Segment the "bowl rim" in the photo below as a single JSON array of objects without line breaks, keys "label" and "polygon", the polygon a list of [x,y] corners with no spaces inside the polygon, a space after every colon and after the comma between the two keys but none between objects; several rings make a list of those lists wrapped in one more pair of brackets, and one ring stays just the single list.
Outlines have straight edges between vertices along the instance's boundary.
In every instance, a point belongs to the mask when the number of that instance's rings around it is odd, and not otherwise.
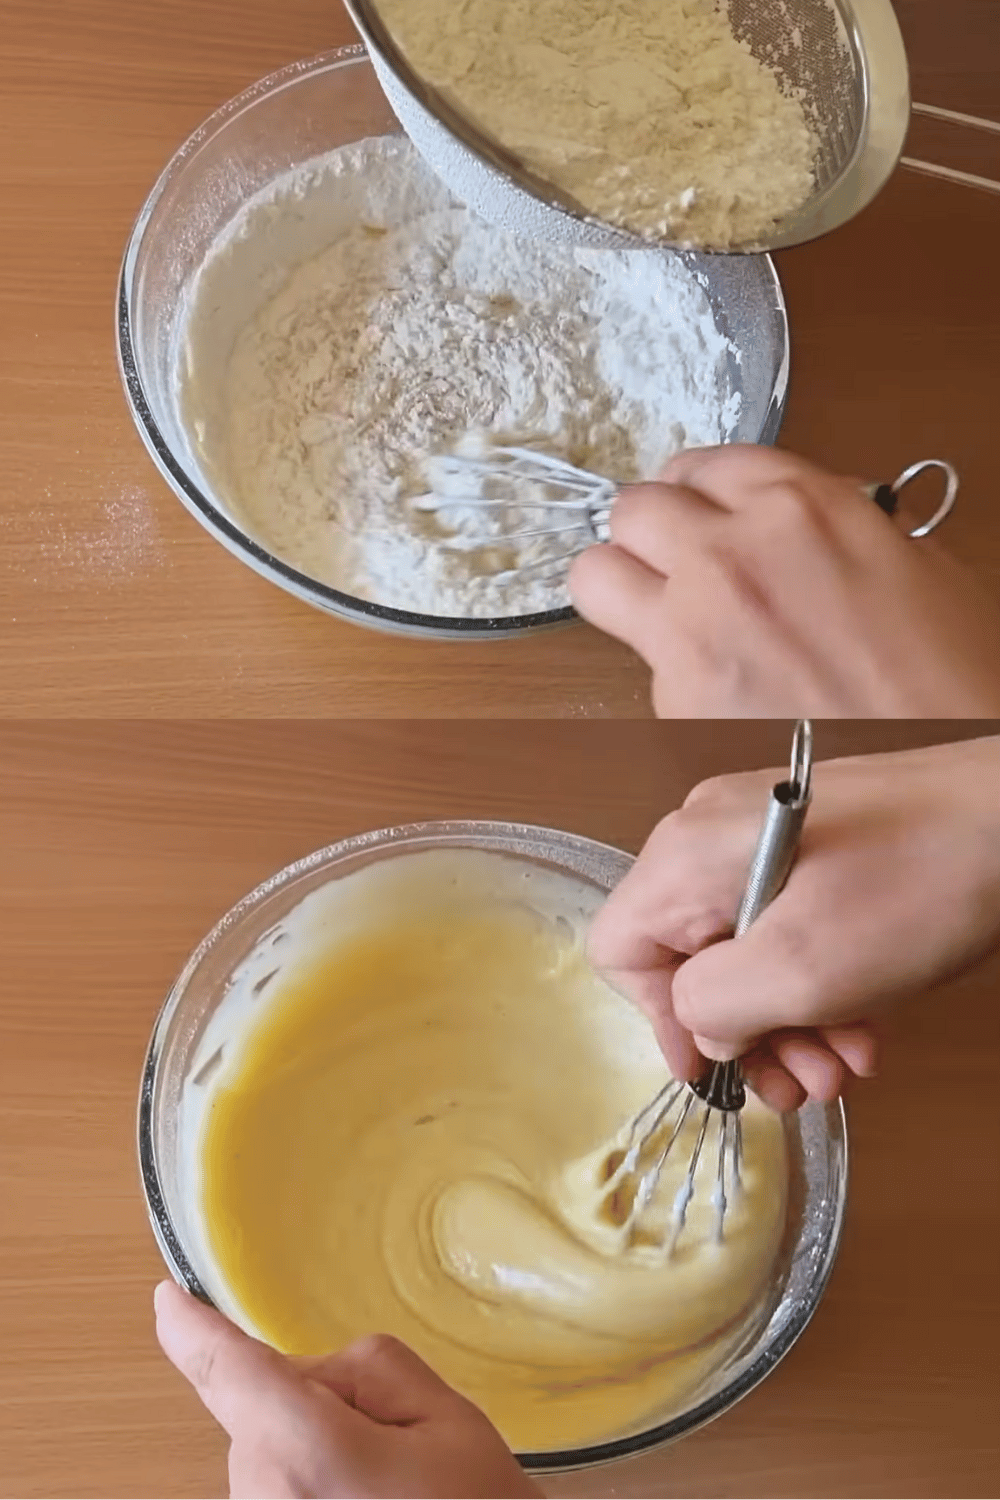
[{"label": "bowl rim", "polygon": [[[636,857],[627,851],[588,836],[534,824],[485,819],[450,819],[398,824],[349,836],[305,855],[257,884],[219,918],[190,954],[170,988],[155,1019],[143,1064],[136,1120],[137,1152],[141,1183],[149,1221],[160,1252],[175,1280],[200,1299],[214,1306],[188,1258],[170,1216],[162,1190],[155,1143],[154,1100],[162,1043],[187,985],[208,952],[262,901],[307,875],[360,853],[413,852],[422,845],[474,847],[477,841],[489,845],[499,839],[569,846],[612,855],[628,869]],[[773,1342],[731,1383],[676,1417],[628,1436],[570,1449],[516,1453],[517,1459],[529,1473],[571,1472],[651,1452],[700,1429],[742,1400],[775,1368],[801,1336],[820,1305],[838,1255],[844,1227],[850,1176],[850,1150],[843,1099],[835,1107],[842,1154],[842,1188],[834,1205],[833,1220],[821,1266],[812,1279],[810,1298],[799,1303]],[[519,856],[545,859],[522,849]]]},{"label": "bowl rim", "polygon": [[[162,169],[132,226],[120,265],[115,308],[115,341],[119,374],[133,422],[159,474],[188,511],[228,551],[263,577],[312,607],[360,625],[428,639],[508,639],[575,622],[579,617],[571,605],[530,614],[491,617],[430,615],[362,599],[313,578],[280,558],[225,514],[191,479],[167,442],[149,404],[139,371],[131,310],[139,253],[155,210],[172,182],[200,148],[256,103],[309,78],[366,63],[378,81],[365,44],[349,44],[291,63],[261,78],[217,108],[188,136]],[[782,324],[782,355],[757,442],[772,447],[784,422],[789,390],[790,337],[787,307],[777,269],[770,255],[758,257],[766,262],[777,313]]]}]

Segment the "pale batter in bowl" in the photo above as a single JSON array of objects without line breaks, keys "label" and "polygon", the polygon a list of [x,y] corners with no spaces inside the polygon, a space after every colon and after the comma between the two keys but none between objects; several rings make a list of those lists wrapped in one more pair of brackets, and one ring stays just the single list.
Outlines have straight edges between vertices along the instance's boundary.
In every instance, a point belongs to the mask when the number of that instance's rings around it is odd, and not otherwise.
[{"label": "pale batter in bowl", "polygon": [[[217,1300],[246,1327],[289,1353],[326,1353],[369,1331],[391,1331],[414,1347],[441,1375],[484,1408],[519,1452],[563,1449],[621,1436],[684,1409],[720,1363],[764,1296],[785,1226],[788,1171],[782,1122],[751,1100],[744,1117],[745,1191],[732,1206],[723,1247],[711,1243],[710,1181],[700,1183],[684,1236],[669,1263],[657,1247],[656,1214],[648,1222],[652,1241],[624,1251],[599,1211],[600,1149],[664,1081],[664,1065],[647,1022],[592,974],[582,954],[582,934],[602,895],[590,884],[519,859],[454,847],[391,859],[312,890],[240,967],[202,1038],[186,1089],[187,1149],[197,1160],[197,1233],[218,1277]],[[681,1141],[678,1169],[691,1148]]]}]

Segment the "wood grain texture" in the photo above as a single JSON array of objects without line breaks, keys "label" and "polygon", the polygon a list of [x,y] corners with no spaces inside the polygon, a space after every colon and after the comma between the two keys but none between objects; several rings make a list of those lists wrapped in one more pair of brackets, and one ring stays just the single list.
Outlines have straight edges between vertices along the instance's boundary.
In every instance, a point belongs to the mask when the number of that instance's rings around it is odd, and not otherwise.
[{"label": "wood grain texture", "polygon": [[[431,724],[157,724],[0,725],[0,763],[4,768],[4,834],[0,847],[0,1340],[0,1496],[205,1496],[225,1493],[225,1441],[154,1345],[150,1294],[163,1269],[144,1215],[134,1152],[134,1112],[142,1058],[159,1004],[191,948],[235,899],[290,860],[348,834],[401,821],[453,816],[525,819],[564,827],[636,850],[655,821],[705,775],[781,762],[788,746],[787,725],[539,724]],[[709,1429],[628,1469],[550,1481],[552,1493],[676,1496],[996,1496],[999,1475],[997,1246],[1000,1229],[996,1080],[999,1064],[997,963],[915,1007],[887,1053],[882,1079],[857,1091],[851,1107],[853,1179],[846,1237],[829,1292],[801,1342],[758,1391]],[[993,726],[821,726],[821,755],[903,747]]]},{"label": "wood grain texture", "polygon": [[[0,130],[9,147],[0,156],[0,697],[8,714],[186,716],[645,717],[649,712],[646,672],[624,649],[581,626],[519,643],[433,645],[384,637],[327,619],[281,593],[228,556],[182,509],[154,470],[130,424],[115,366],[112,309],[119,262],[132,222],[158,172],[182,140],[215,106],[279,65],[352,40],[349,22],[334,0],[290,0],[267,6],[219,0],[0,0]],[[839,469],[889,479],[918,456],[950,456],[964,475],[962,505],[945,533],[950,547],[989,575],[1000,571],[1000,527],[992,436],[999,389],[995,356],[1000,287],[995,271],[1000,199],[900,172],[872,209],[836,237],[780,257],[793,328],[793,388],[783,442]],[[915,95],[929,102],[1000,119],[1000,7],[992,0],[898,0],[913,64]],[[947,148],[974,155],[948,162],[981,172],[986,143]]]}]

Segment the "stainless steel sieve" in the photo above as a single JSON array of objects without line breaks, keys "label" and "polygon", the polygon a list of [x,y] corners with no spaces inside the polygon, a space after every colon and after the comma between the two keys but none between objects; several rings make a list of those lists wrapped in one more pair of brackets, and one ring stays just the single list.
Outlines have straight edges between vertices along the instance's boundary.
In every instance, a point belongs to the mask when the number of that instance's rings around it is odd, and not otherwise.
[{"label": "stainless steel sieve", "polygon": [[[909,122],[910,106],[908,65],[900,31],[890,0],[728,0],[733,29],[758,59],[776,72],[784,87],[801,98],[819,144],[814,164],[814,190],[806,204],[777,223],[765,241],[724,247],[743,253],[782,249],[823,235],[855,217],[880,191],[899,162]],[[428,164],[456,196],[489,222],[543,239],[594,248],[628,249],[650,244],[645,238],[598,221],[570,196],[526,169],[519,159],[467,121],[449,102],[415,73],[381,19],[377,0],[344,0],[364,40],[379,80],[402,126]],[[714,249],[656,241],[677,248]]]}]

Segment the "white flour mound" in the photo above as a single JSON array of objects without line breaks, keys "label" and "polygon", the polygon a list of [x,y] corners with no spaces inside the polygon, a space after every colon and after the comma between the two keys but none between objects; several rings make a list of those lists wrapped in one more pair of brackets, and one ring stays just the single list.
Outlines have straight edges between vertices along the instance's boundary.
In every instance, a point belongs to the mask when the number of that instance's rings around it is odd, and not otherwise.
[{"label": "white flour mound", "polygon": [[211,489],[268,549],[314,579],[367,601],[426,614],[464,618],[516,616],[564,606],[567,556],[580,536],[516,536],[546,525],[554,513],[521,504],[485,509],[446,503],[436,512],[412,504],[429,490],[429,456],[461,447],[471,431],[543,449],[620,482],[653,477],[677,448],[725,441],[738,416],[739,398],[729,389],[728,360],[735,352],[717,328],[706,296],[694,275],[673,257],[560,249],[521,240],[487,225],[451,199],[404,138],[392,135],[346,147],[278,180],[249,204],[213,250],[191,292],[180,363],[180,407]]},{"label": "white flour mound", "polygon": [[380,0],[379,12],[416,73],[434,86],[463,116],[597,218],[646,235],[695,246],[724,248],[759,245],[779,219],[802,206],[811,194],[817,142],[800,101],[733,31],[724,0],[403,0]]}]

